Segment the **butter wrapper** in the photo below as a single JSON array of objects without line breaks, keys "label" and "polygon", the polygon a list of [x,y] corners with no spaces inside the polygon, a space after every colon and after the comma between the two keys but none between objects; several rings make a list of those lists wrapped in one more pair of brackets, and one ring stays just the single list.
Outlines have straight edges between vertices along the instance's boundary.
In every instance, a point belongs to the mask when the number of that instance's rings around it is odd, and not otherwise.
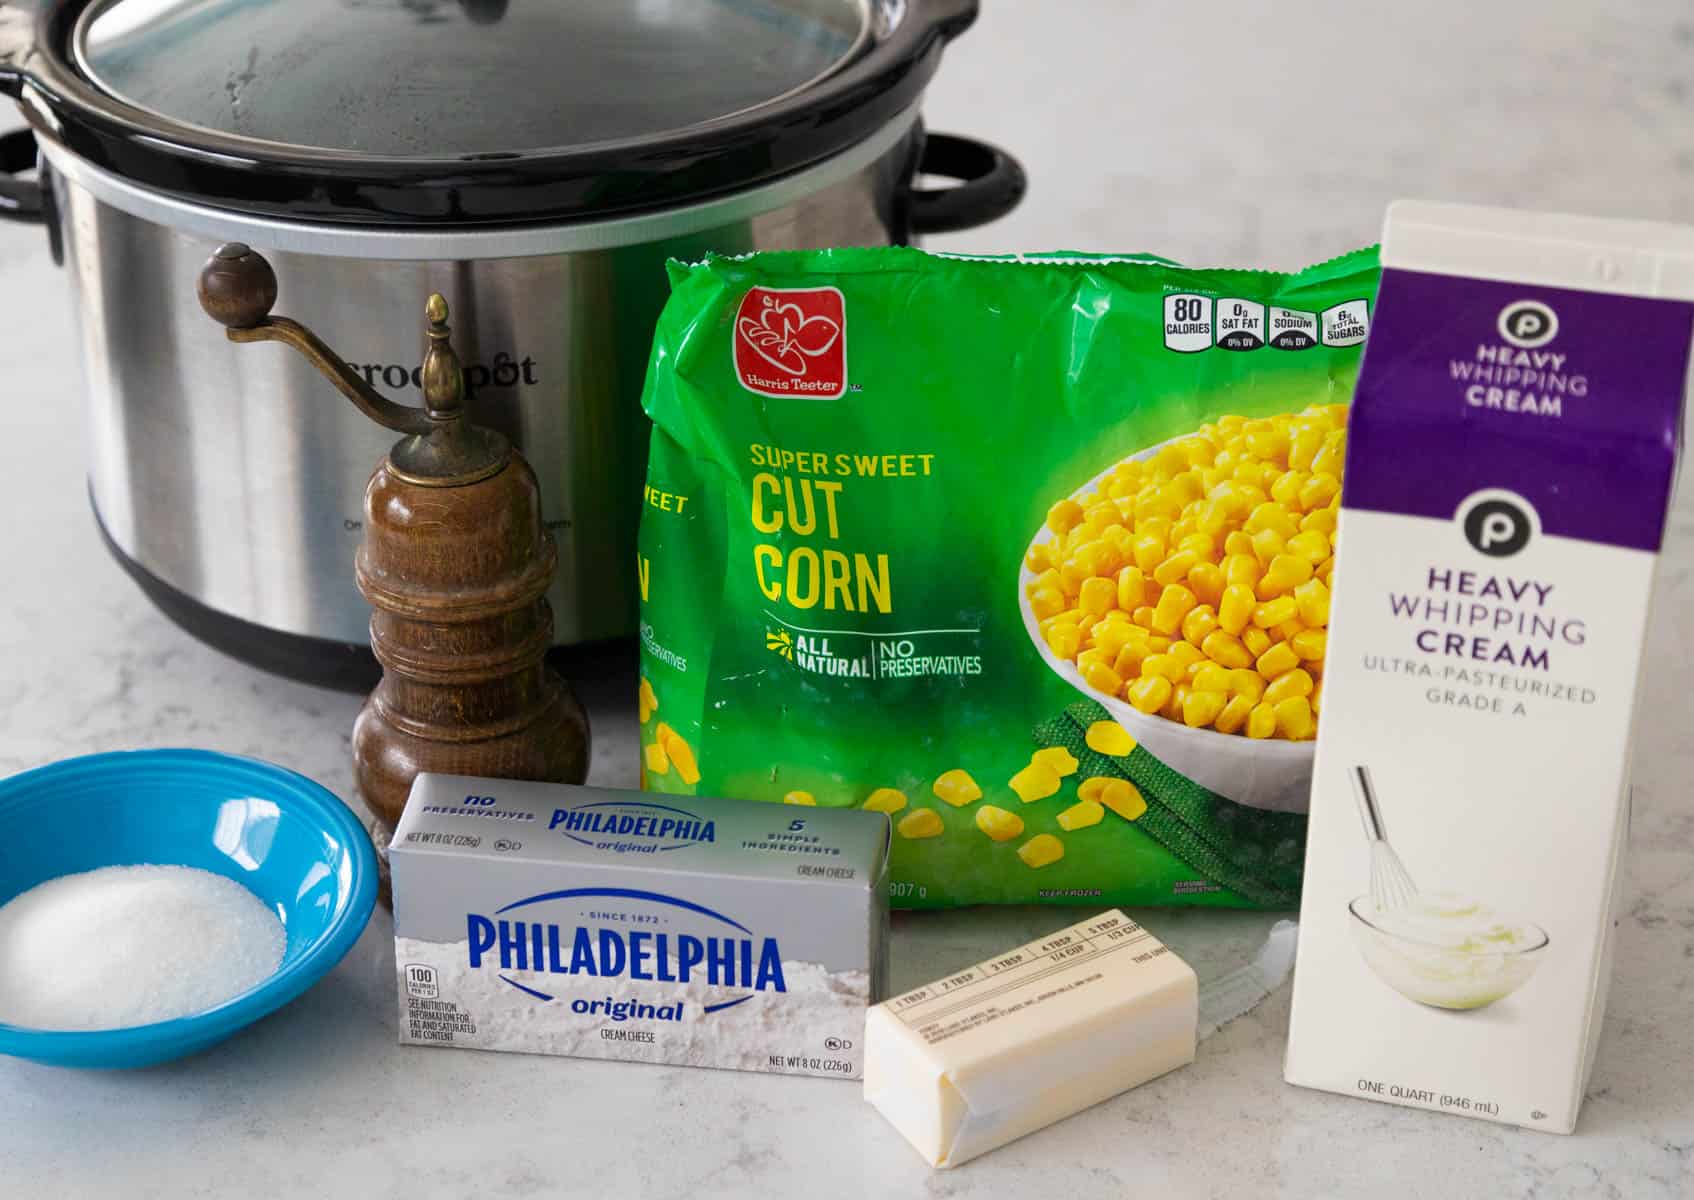
[{"label": "butter wrapper", "polygon": [[1197,1039],[1198,987],[1194,970],[1126,915],[1114,909],[873,1007],[867,1021],[865,1095],[933,1166],[950,1168],[1194,1060]]}]

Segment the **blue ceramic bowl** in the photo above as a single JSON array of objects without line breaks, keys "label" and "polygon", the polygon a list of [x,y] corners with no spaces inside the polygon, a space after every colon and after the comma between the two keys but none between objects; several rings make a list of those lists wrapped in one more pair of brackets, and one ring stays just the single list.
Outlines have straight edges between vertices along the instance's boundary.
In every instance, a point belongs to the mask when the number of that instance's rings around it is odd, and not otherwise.
[{"label": "blue ceramic bowl", "polygon": [[332,793],[301,775],[264,762],[198,750],[153,750],[102,754],[66,760],[0,781],[0,904],[54,877],[114,865],[180,865],[205,869],[242,883],[279,917],[288,935],[283,960],[270,979],[208,1011],[174,1020],[104,1031],[45,1031],[0,1023],[0,1053],[68,1067],[138,1067],[162,1062],[203,1050],[296,998],[335,965],[357,940],[372,913],[377,889],[377,863],[368,836],[355,815]]}]

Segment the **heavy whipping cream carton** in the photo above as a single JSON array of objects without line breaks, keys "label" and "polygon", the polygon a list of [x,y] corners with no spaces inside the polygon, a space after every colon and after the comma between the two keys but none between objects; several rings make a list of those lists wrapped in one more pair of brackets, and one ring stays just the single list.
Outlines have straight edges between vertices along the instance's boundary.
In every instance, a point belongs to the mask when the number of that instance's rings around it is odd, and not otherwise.
[{"label": "heavy whipping cream carton", "polygon": [[406,1044],[466,1047],[859,1079],[866,1010],[879,996],[885,969],[888,820],[883,814],[428,774],[418,776],[391,845],[400,1041]]},{"label": "heavy whipping cream carton", "polygon": [[1694,327],[1694,229],[1443,205],[1397,204],[1389,211],[1382,248],[1383,275],[1351,417],[1315,770],[1286,1078],[1292,1082],[1371,1099],[1566,1133],[1574,1127],[1599,1036],[1618,906],[1633,721],[1655,569],[1671,494]]}]

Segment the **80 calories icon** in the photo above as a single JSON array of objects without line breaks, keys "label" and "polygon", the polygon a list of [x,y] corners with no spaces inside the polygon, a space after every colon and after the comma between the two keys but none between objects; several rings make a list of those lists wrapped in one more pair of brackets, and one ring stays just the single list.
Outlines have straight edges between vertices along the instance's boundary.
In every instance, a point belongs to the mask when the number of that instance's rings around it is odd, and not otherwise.
[{"label": "80 calories icon", "polygon": [[1181,353],[1194,353],[1210,349],[1213,343],[1214,315],[1214,300],[1208,296],[1186,293],[1166,294],[1163,303],[1163,326],[1164,344],[1167,349]]}]

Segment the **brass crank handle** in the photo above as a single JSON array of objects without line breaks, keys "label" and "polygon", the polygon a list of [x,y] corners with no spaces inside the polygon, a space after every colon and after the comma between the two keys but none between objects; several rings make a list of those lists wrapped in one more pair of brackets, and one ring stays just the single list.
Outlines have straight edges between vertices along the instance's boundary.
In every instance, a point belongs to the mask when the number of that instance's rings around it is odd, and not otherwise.
[{"label": "brass crank handle", "polygon": [[[269,315],[279,293],[274,269],[264,257],[241,242],[221,245],[203,266],[197,281],[197,294],[204,311],[225,328],[229,341],[241,343],[279,341],[296,349],[345,396],[371,419],[396,432],[426,436],[443,420],[458,416],[463,380],[430,379],[429,362],[425,364],[425,393],[431,400],[451,398],[447,407],[414,408],[391,401],[374,390],[337,354],[305,326],[289,318]],[[431,294],[427,308],[432,345],[446,338],[447,304],[439,294]]]}]

